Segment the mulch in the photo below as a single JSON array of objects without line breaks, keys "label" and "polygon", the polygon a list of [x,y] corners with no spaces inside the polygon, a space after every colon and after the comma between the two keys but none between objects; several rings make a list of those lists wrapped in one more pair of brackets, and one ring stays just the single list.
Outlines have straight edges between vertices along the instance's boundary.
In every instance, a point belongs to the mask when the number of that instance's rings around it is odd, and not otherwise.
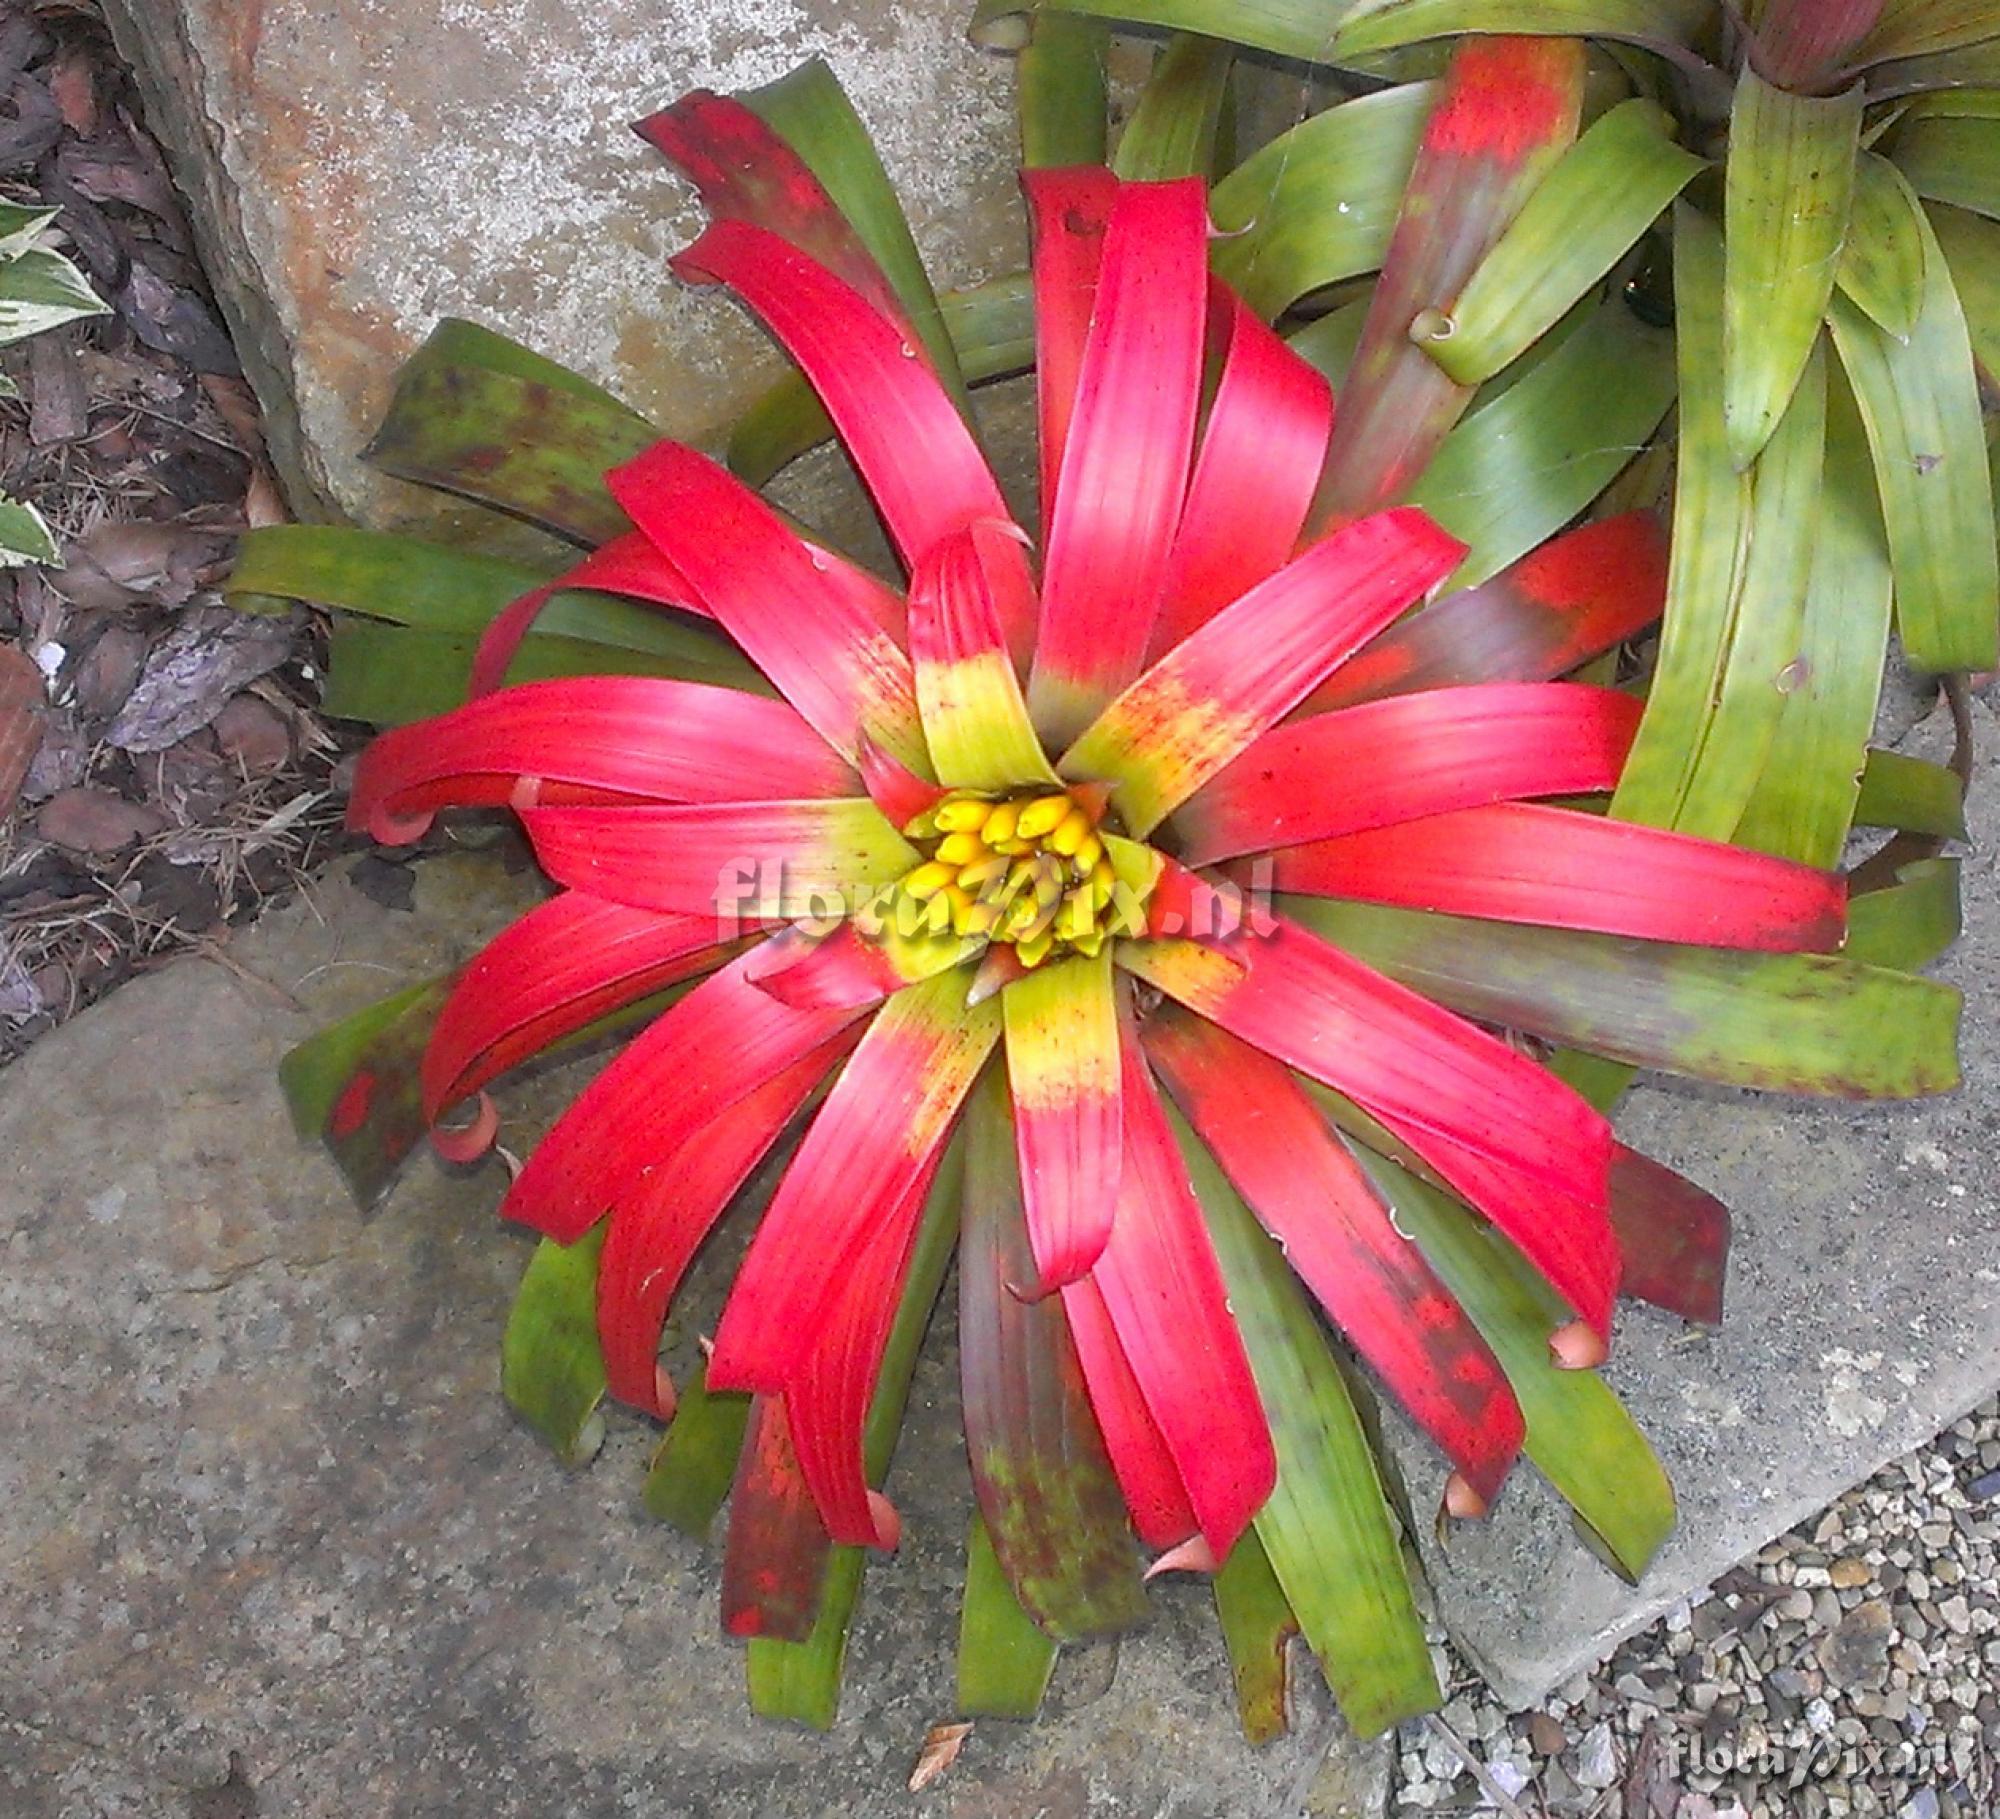
[{"label": "mulch", "polygon": [[58,235],[114,313],[0,350],[0,365],[21,396],[0,404],[0,490],[41,507],[65,555],[61,568],[0,570],[0,1065],[125,978],[190,949],[210,950],[341,840],[334,770],[345,745],[315,713],[320,630],[310,617],[251,619],[224,607],[216,590],[241,530],[287,516],[266,460],[258,413],[201,268],[180,202],[93,0],[0,0],[0,197],[59,209]]}]

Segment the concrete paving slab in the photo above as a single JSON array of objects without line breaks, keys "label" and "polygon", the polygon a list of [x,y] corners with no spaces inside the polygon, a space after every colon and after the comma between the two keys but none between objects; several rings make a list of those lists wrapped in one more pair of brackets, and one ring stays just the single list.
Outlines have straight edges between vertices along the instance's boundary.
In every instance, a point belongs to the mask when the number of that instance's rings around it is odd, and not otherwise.
[{"label": "concrete paving slab", "polygon": [[[1965,1413],[2000,1382],[2000,941],[2000,716],[1993,701],[1974,702],[1980,764],[1971,795],[1965,938],[1936,971],[1965,990],[1962,1091],[1915,1105],[1832,1106],[1648,1080],[1619,1111],[1620,1135],[1723,1197],[1735,1216],[1726,1320],[1711,1334],[1629,1305],[1621,1313],[1608,1375],[1660,1451],[1676,1486],[1682,1517],[1675,1537],[1637,1590],[1622,1585],[1574,1542],[1565,1506],[1527,1468],[1516,1474],[1490,1524],[1460,1528],[1445,1553],[1424,1538],[1440,1605],[1456,1639],[1512,1705],[1528,1705],[1778,1534]],[[1402,1450],[1421,1508],[1437,1494],[1442,1475],[1407,1433]],[[1901,749],[1942,759],[1950,743],[1941,713],[1915,729]]]},{"label": "concrete paving slab", "polygon": [[[1149,1629],[1065,1660],[1041,1723],[979,1725],[951,1774],[920,1799],[903,1787],[927,1727],[952,1715],[951,1663],[969,1490],[945,1461],[960,1447],[949,1332],[934,1335],[917,1383],[895,1496],[906,1517],[906,1547],[869,1572],[838,1726],[829,1738],[754,1719],[743,1702],[740,1648],[719,1633],[716,1554],[646,1519],[637,1503],[652,1429],[620,1416],[594,1469],[572,1478],[509,1416],[497,1392],[499,1332],[528,1247],[493,1219],[499,1164],[465,1176],[419,1161],[382,1214],[361,1221],[323,1156],[290,1138],[271,1071],[285,1047],[330,1017],[454,963],[524,895],[492,862],[452,859],[420,868],[418,914],[390,914],[333,878],[229,947],[230,969],[196,960],[134,983],[42,1044],[0,1084],[0,1407],[0,1811],[9,1819],[460,1819],[814,1819],[850,1815],[1376,1819],[1385,1809],[1389,1751],[1349,1739],[1306,1663],[1293,1736],[1259,1752],[1242,1742],[1209,1598],[1192,1583],[1158,1588]],[[525,1115],[548,1114],[576,1082],[540,1081]]]}]

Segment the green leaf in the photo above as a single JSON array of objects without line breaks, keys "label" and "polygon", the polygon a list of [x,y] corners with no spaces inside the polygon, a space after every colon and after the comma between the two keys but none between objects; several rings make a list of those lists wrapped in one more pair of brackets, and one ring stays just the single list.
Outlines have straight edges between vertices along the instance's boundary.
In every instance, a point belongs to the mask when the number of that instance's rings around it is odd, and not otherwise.
[{"label": "green leaf", "polygon": [[1369,310],[1369,299],[1363,296],[1343,305],[1293,331],[1286,338],[1291,349],[1323,375],[1338,392],[1352,364]]},{"label": "green leaf", "polygon": [[1996,20],[1991,0],[1887,0],[1876,27],[1855,53],[1857,63],[1955,51],[2000,34],[2000,20]]},{"label": "green leaf", "polygon": [[1146,1604],[1126,1508],[1097,1424],[1060,1297],[1024,1300],[1012,1288],[1035,1275],[1022,1209],[1015,1134],[1004,1069],[991,1067],[965,1109],[967,1172],[959,1261],[961,1370],[967,1448],[980,1509],[1015,1595],[1049,1634],[1062,1641],[1123,1630],[1144,1620]]},{"label": "green leaf", "polygon": [[1926,834],[1945,839],[1966,840],[1962,784],[1956,774],[1944,766],[1892,751],[1870,750],[1861,778],[1854,820],[1860,825]]},{"label": "green leaf", "polygon": [[1457,1202],[1367,1149],[1355,1152],[1412,1238],[1492,1348],[1514,1389],[1526,1422],[1525,1451],[1628,1580],[1636,1581],[1658,1553],[1677,1519],[1672,1488],[1652,1449],[1621,1403],[1595,1372],[1560,1369],[1551,1358],[1547,1337],[1570,1316],[1530,1265]]},{"label": "green leaf", "polygon": [[1455,590],[1485,580],[1548,538],[1586,507],[1647,442],[1674,400],[1674,336],[1640,321],[1621,299],[1613,296],[1552,352],[1511,383],[1498,384],[1482,395],[1448,437],[1409,496],[1471,550],[1446,586]]},{"label": "green leaf", "polygon": [[[1733,833],[1763,773],[1797,670],[1824,457],[1826,403],[1825,362],[1815,350],[1775,432],[1748,475],[1736,475],[1719,454],[1706,469],[1701,463],[1710,452],[1683,441],[1681,486],[1698,497],[1708,487],[1723,501],[1747,499],[1747,516],[1738,516],[1735,550],[1683,554],[1679,499],[1661,653],[1642,727],[1613,800],[1614,814],[1718,841]],[[1699,591],[1685,583],[1725,557],[1732,555],[1730,589]],[[1682,349],[1687,352],[1696,332],[1684,322]],[[1696,404],[1683,397],[1683,424],[1688,425]]]},{"label": "green leaf", "polygon": [[602,1444],[604,1425],[599,1410],[607,1384],[596,1324],[596,1282],[608,1219],[568,1247],[542,1239],[530,1260],[514,1302],[502,1343],[502,1390],[508,1402],[569,1467],[587,1464]]},{"label": "green leaf", "polygon": [[1900,868],[1895,885],[1855,896],[1850,903],[1847,955],[1873,965],[1913,972],[1928,965],[1954,944],[1962,931],[1961,864],[1956,859],[1921,860]]},{"label": "green leaf", "polygon": [[1254,1528],[1241,1537],[1210,1582],[1229,1659],[1245,1738],[1255,1746],[1270,1742],[1287,1732],[1288,1641],[1300,1628],[1273,1570],[1268,1555]]},{"label": "green leaf", "polygon": [[1366,1737],[1438,1704],[1441,1696],[1412,1594],[1398,1530],[1364,1425],[1314,1314],[1275,1245],[1177,1114],[1169,1111],[1207,1223],[1266,1413],[1279,1464],[1275,1489],[1254,1522],[1255,1533],[1352,1729]]},{"label": "green leaf", "polygon": [[[969,384],[1028,371],[1035,359],[1032,285],[1027,273],[1011,273],[964,291],[947,293],[942,300],[943,317]],[[752,487],[761,487],[790,462],[834,435],[833,425],[808,381],[794,372],[777,381],[742,414],[731,432],[726,457],[730,469]]]},{"label": "green leaf", "polygon": [[[465,703],[477,637],[341,619],[331,629],[327,686],[321,705],[328,716],[362,721],[381,727],[403,725],[449,711]],[[506,674],[508,683],[612,674],[655,676],[744,688],[747,692],[772,693],[768,683],[746,677],[736,661],[712,665],[698,655],[686,660],[571,638],[551,637],[536,633],[524,640]]]},{"label": "green leaf", "polygon": [[1107,152],[1107,95],[1105,65],[1109,44],[1109,31],[1098,19],[1045,10],[1033,16],[1032,27],[1020,25],[1026,41],[1018,46],[1017,87],[1024,169],[1104,164]]},{"label": "green leaf", "polygon": [[[886,1476],[903,1418],[916,1359],[958,1237],[964,1146],[955,1141],[938,1169],[917,1234],[903,1292],[886,1346],[863,1438],[864,1465],[869,1482],[878,1486]],[[837,1544],[831,1552],[813,1629],[802,1643],[755,1637],[748,1643],[746,1669],[752,1707],[762,1716],[791,1718],[819,1729],[829,1728],[836,1714],[849,1626],[858,1599],[864,1550]]]},{"label": "green leaf", "polygon": [[1726,228],[1723,347],[1725,432],[1731,458],[1738,469],[1747,468],[1776,429],[1808,360],[1825,313],[1849,220],[1864,98],[1860,85],[1829,99],[1795,94],[1770,86],[1747,66],[1739,77],[1731,119],[1725,202]]},{"label": "green leaf", "polygon": [[743,92],[738,98],[784,140],[813,173],[884,274],[947,387],[968,415],[970,407],[963,375],[934,290],[898,198],[868,132],[838,80],[823,59],[815,58],[765,86]]},{"label": "green leaf", "polygon": [[1944,255],[1965,317],[1979,382],[1988,392],[2000,392],[2000,226],[1964,211],[1935,204],[1925,211]]},{"label": "green leaf", "polygon": [[1924,216],[1916,222],[1925,244],[1924,306],[1906,342],[1892,338],[1840,296],[1830,311],[1835,343],[1857,399],[1873,454],[1895,580],[1897,625],[1910,663],[1927,672],[2000,667],[2000,559],[1996,558],[1993,497],[1970,339],[1949,266]]},{"label": "green leaf", "polygon": [[1608,1059],[1732,1085],[1829,1097],[1902,1098],[1945,1092],[1958,1084],[1957,1033],[1962,998],[1955,989],[1826,955],[1767,954],[1695,948],[1340,902],[1287,898],[1285,907],[1302,923],[1403,983],[1470,1017],[1577,1046]]},{"label": "green leaf", "polygon": [[1136,107],[1119,140],[1112,169],[1127,181],[1161,181],[1192,176],[1209,177],[1215,169],[1218,135],[1228,97],[1235,56],[1232,46],[1210,38],[1180,33],[1162,47]]},{"label": "green leaf", "polygon": [[1334,53],[1342,56],[1387,49],[1424,39],[1468,32],[1600,36],[1646,44],[1691,41],[1710,20],[1708,0],[1360,0],[1346,14],[1333,39]]},{"label": "green leaf", "polygon": [[1892,159],[1918,195],[1930,200],[1953,204],[1990,217],[2000,216],[2000,110],[2000,95],[1984,90],[1960,91],[1919,99],[1896,127],[1890,143]]},{"label": "green leaf", "polygon": [[626,409],[614,393],[571,369],[498,332],[463,318],[447,317],[440,320],[415,358],[437,362],[441,366],[480,369],[560,391],[615,413]]},{"label": "green leaf", "polygon": [[1452,378],[1471,385],[1490,378],[1522,353],[1601,280],[1706,163],[1672,141],[1672,119],[1650,100],[1634,98],[1614,107],[1588,128],[1537,188],[1449,310],[1449,333],[1419,340],[1432,359]]},{"label": "green leaf", "polygon": [[970,31],[974,42],[993,49],[1018,50],[1027,42],[1031,22],[1037,32],[1052,17],[1071,15],[1201,34],[1307,61],[1325,61],[1329,50],[1331,21],[1338,16],[1342,0],[978,0]]},{"label": "green leaf", "polygon": [[1813,532],[1813,550],[1804,617],[1788,693],[1755,791],[1731,838],[1740,844],[1829,870],[1838,867],[1854,817],[1858,784],[1876,714],[1890,621],[1891,578],[1868,450],[1851,394],[1836,370],[1829,388],[1825,471]]},{"label": "green leaf", "polygon": [[750,1398],[743,1394],[708,1391],[705,1364],[684,1387],[669,1428],[651,1464],[642,1497],[648,1514],[699,1540],[705,1540],[732,1484],[748,1419]]},{"label": "green leaf", "polygon": [[[1515,38],[1455,49],[1407,183],[1369,315],[1339,402],[1319,485],[1307,517],[1308,532],[1353,520],[1395,502],[1424,470],[1473,400],[1473,389],[1445,374],[1414,339],[1416,327],[1449,304],[1577,136],[1584,90],[1585,54],[1576,40]],[[1507,96],[1524,88],[1530,100],[1510,106]]]},{"label": "green leaf", "polygon": [[1419,83],[1384,90],[1323,111],[1270,142],[1215,186],[1210,197],[1212,267],[1258,314],[1272,320],[1310,291],[1376,269],[1383,260],[1435,87]]},{"label": "green leaf", "polygon": [[1919,91],[1943,89],[1959,85],[1993,86],[2000,83],[2000,39],[1990,39],[1953,51],[1925,54],[1877,64],[1867,72],[1871,99],[1900,96]]},{"label": "green leaf", "polygon": [[983,1519],[976,1511],[971,1519],[957,1666],[957,1704],[961,1715],[1029,1719],[1040,1709],[1059,1646],[1041,1631],[1017,1600],[996,1555]]},{"label": "green leaf", "polygon": [[[330,526],[285,525],[252,531],[242,540],[226,593],[284,597],[425,630],[477,637],[502,609],[548,581],[550,572],[404,536]],[[650,654],[738,675],[746,684],[757,674],[731,643],[712,629],[659,608],[589,590],[557,594],[538,616],[535,633]]]},{"label": "green leaf", "polygon": [[54,222],[61,211],[57,208],[45,208],[0,201],[0,263],[12,262],[30,250]]},{"label": "green leaf", "polygon": [[1911,332],[1922,305],[1926,247],[1911,190],[1885,158],[1864,150],[1859,159],[1848,234],[1836,273],[1836,283],[1848,298],[1890,335],[1903,339]]},{"label": "green leaf", "polygon": [[278,1067],[279,1081],[298,1135],[323,1140],[358,1206],[367,1213],[385,1196],[402,1164],[425,1133],[420,1076],[421,1059],[453,980],[446,976],[404,989],[323,1029],[286,1053]]},{"label": "green leaf", "polygon": [[60,551],[50,527],[38,509],[29,503],[0,495],[0,567],[14,567],[35,564],[54,565],[59,563]]},{"label": "green leaf", "polygon": [[[604,475],[659,441],[659,432],[643,418],[581,382],[572,384],[464,358],[465,329],[439,332],[405,365],[387,416],[363,457],[390,476],[474,500],[586,545],[608,542],[632,528],[604,485]],[[515,367],[533,364],[532,356],[512,360]]]},{"label": "green leaf", "polygon": [[746,1647],[747,1685],[752,1708],[761,1717],[790,1719],[822,1731],[830,1729],[836,1717],[849,1631],[860,1593],[866,1551],[838,1545],[831,1550],[813,1627],[803,1642],[787,1642],[753,1637]]},{"label": "green leaf", "polygon": [[111,313],[72,261],[50,251],[30,250],[0,266],[0,347],[78,320]]},{"label": "green leaf", "polygon": [[1722,410],[1722,236],[1710,220],[1684,204],[1675,210],[1674,277],[1679,399],[1676,480],[1669,573],[1661,643],[1649,711],[1612,802],[1613,815],[1669,827],[1684,793],[1687,772],[1699,747],[1699,719],[1709,708],[1709,686],[1720,664],[1740,589],[1752,498],[1751,480],[1737,473],[1726,448]]}]

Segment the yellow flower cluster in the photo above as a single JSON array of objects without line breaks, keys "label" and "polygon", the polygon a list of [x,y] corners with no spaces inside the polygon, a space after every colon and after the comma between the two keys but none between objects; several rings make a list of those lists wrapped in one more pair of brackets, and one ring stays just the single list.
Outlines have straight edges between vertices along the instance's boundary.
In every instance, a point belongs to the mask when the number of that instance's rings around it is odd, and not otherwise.
[{"label": "yellow flower cluster", "polygon": [[928,848],[930,856],[900,880],[900,892],[924,905],[920,925],[928,933],[1011,943],[1023,965],[1033,968],[1060,950],[1095,956],[1112,933],[1118,880],[1106,853],[1097,810],[1067,792],[1051,792],[994,799],[959,793],[938,804],[911,833]]}]

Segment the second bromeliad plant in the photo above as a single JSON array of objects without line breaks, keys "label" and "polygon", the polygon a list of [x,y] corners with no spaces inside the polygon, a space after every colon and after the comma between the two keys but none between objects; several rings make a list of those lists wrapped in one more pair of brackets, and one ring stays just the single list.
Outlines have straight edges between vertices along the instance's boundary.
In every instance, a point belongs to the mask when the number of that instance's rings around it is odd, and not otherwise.
[{"label": "second bromeliad plant", "polygon": [[[559,891],[454,978],[403,993],[289,1059],[294,1108],[372,1199],[428,1123],[476,1100],[458,1155],[492,1140],[491,1079],[578,1034],[651,1017],[530,1158],[505,1208],[545,1233],[508,1331],[507,1393],[569,1458],[586,1457],[605,1389],[667,1424],[648,1502],[699,1533],[732,1495],[723,1598],[760,1710],[829,1722],[865,1550],[897,1539],[884,1483],[913,1357],[955,1249],[974,1520],[959,1674],[968,1711],[1032,1711],[1059,1643],[1131,1624],[1145,1606],[1131,1531],[1167,1565],[1211,1572],[1253,1735],[1283,1723],[1282,1636],[1302,1630],[1359,1730],[1376,1730],[1438,1697],[1349,1346],[1450,1460],[1447,1508],[1478,1513],[1525,1448],[1623,1573],[1640,1573],[1672,1525],[1671,1491],[1595,1370],[1619,1292],[1717,1318],[1728,1220],[1700,1189],[1616,1144],[1603,1115],[1634,1066],[1796,1092],[1898,1096],[1950,1087],[1957,994],[1914,975],[1956,931],[1956,779],[1866,748],[1893,610],[1912,663],[1941,673],[1995,662],[1994,538],[1978,386],[2000,333],[2000,229],[1970,215],[1960,138],[1993,132],[1975,99],[1912,100],[1972,7],[1767,7],[1725,22],[1700,5],[1243,4],[1134,0],[1103,11],[1212,33],[1170,40],[1108,164],[1097,7],[983,8],[980,28],[1018,40],[1034,273],[938,299],[857,119],[819,66],[737,100],[694,94],[644,128],[698,186],[714,222],[675,269],[738,293],[801,367],[736,428],[726,468],[659,433],[590,383],[480,329],[449,324],[413,363],[374,453],[386,469],[528,519],[593,552],[560,572],[358,532],[287,529],[251,539],[234,586],[339,607],[329,707],[395,729],[361,765],[356,822],[401,840],[453,805],[512,806]],[[759,1160],[805,1121],[698,1374],[678,1395],[658,1361],[674,1291]],[[1227,171],[1231,36],[1366,67],[1357,93]],[[893,587],[824,545],[751,490],[836,430],[873,495],[904,570]],[[1040,407],[1041,524],[1014,523],[977,440],[966,387],[1034,366]],[[1397,82],[1381,51],[1477,23],[1517,32],[1429,52],[1436,78]],[[1856,815],[1900,836],[1852,881],[1836,874]],[[1279,896],[1255,927],[1242,897],[1256,855]],[[718,929],[717,880],[742,876],[748,921]],[[1647,508],[1672,484],[1671,557]]]}]

